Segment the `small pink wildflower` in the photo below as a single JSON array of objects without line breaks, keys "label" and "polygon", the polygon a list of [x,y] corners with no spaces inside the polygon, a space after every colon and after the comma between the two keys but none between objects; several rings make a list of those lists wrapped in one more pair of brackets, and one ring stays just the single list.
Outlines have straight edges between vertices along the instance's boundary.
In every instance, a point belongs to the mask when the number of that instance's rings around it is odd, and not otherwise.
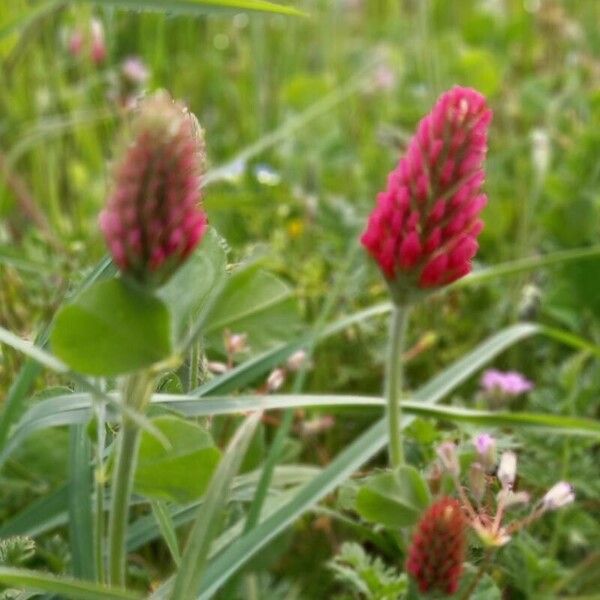
[{"label": "small pink wildflower", "polygon": [[533,389],[533,383],[521,374],[515,371],[502,372],[502,371],[491,369],[484,372],[481,381],[481,385],[484,390],[488,392],[499,392],[508,396],[518,396]]},{"label": "small pink wildflower", "polygon": [[147,80],[149,76],[149,72],[148,69],[144,63],[139,57],[131,56],[124,60],[121,66],[121,73],[125,80],[130,84],[136,86],[143,85]]},{"label": "small pink wildflower", "polygon": [[386,189],[377,196],[377,202],[361,239],[363,245],[379,265],[397,300],[402,301],[410,289],[416,287],[424,289],[440,287],[458,279],[471,271],[471,260],[478,250],[477,237],[484,226],[478,215],[487,202],[487,197],[481,191],[484,175],[483,164],[487,149],[487,135],[492,113],[482,95],[470,88],[455,87],[441,96],[430,113],[421,120],[405,154],[389,176]]},{"label": "small pink wildflower", "polygon": [[84,36],[81,29],[75,29],[70,35],[68,42],[68,49],[70,54],[74,57],[80,56],[84,43]]}]

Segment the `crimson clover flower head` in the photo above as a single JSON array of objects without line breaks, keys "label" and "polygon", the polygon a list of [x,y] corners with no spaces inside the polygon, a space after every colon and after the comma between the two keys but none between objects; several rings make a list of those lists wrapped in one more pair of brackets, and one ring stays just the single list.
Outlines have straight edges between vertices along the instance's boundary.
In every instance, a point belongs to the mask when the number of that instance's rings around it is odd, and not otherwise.
[{"label": "crimson clover flower head", "polygon": [[466,520],[460,503],[455,499],[443,496],[426,510],[416,528],[409,548],[406,566],[407,571],[415,580],[422,593],[437,591],[446,595],[452,595],[458,590],[460,578],[462,573],[466,547]]},{"label": "crimson clover flower head", "polygon": [[470,273],[471,261],[478,249],[477,237],[484,227],[478,215],[487,202],[487,196],[481,192],[484,176],[483,165],[487,150],[487,136],[492,114],[481,94],[470,88],[454,87],[440,97],[430,113],[421,120],[406,152],[389,176],[386,189],[377,195],[377,201],[361,239],[362,244],[378,264],[389,284],[395,300],[401,302],[416,289],[435,289],[450,283]]},{"label": "crimson clover flower head", "polygon": [[114,261],[124,275],[144,285],[154,286],[163,284],[187,258],[201,241],[207,225],[206,215],[200,207],[200,183],[204,159],[203,133],[195,117],[180,103],[174,102],[166,92],[159,92],[142,100],[133,115],[126,146],[115,164],[112,189],[99,220],[107,245]]}]

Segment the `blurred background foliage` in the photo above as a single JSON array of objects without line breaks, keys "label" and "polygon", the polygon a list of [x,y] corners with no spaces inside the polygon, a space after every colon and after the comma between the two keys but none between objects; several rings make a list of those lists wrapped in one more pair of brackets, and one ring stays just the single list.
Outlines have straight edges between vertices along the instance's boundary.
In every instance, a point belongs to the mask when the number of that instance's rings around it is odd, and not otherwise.
[{"label": "blurred background foliage", "polygon": [[[298,308],[282,318],[271,342],[292,339],[284,320],[297,311],[306,328],[315,320],[335,277],[345,270],[344,289],[332,315],[341,315],[388,299],[377,270],[355,246],[366,216],[417,122],[443,90],[455,84],[474,86],[487,95],[494,110],[486,183],[489,200],[476,268],[545,253],[599,243],[600,218],[600,3],[594,1],[522,0],[307,0],[295,3],[307,17],[228,12],[188,15],[120,10],[114,3],[12,0],[0,6],[0,324],[25,337],[34,338],[75,283],[105,254],[96,218],[106,196],[116,131],[136,93],[163,87],[187,103],[205,128],[208,158],[204,201],[211,223],[230,244],[230,262],[252,261],[278,275],[294,292]],[[520,319],[537,320],[600,344],[600,261],[588,260],[466,287],[429,300],[414,311],[408,381],[413,388],[498,328]],[[574,482],[580,501],[577,508],[544,520],[502,553],[498,576],[514,598],[554,597],[551,593],[590,593],[598,589],[600,518],[597,445],[515,433],[509,442],[519,447],[527,489],[543,490],[561,476]],[[600,376],[595,359],[536,338],[503,355],[496,366],[521,370],[537,387],[517,408],[599,418]],[[267,597],[319,597],[324,589],[337,590],[334,573],[323,566],[344,540],[363,536],[322,516],[304,519],[255,563],[273,568],[256,583],[271,591]],[[380,393],[386,325],[378,319],[354,327],[317,347],[305,389],[309,391]],[[6,518],[65,479],[66,432],[50,430],[26,443],[3,470],[0,515]],[[351,411],[332,428],[317,434],[315,443],[298,444],[289,452],[323,464],[379,412],[374,410]],[[69,561],[61,530],[40,540],[35,560],[55,571]],[[424,419],[411,426],[412,461],[426,463],[431,443],[445,434]],[[0,351],[0,399],[6,392],[23,360],[4,346]],[[90,45],[93,18],[102,26],[107,55],[93,61]],[[477,404],[477,381],[462,387],[455,400],[472,407]],[[149,570],[160,569],[161,548],[149,548],[141,560]],[[84,37],[79,52],[71,44],[77,31]],[[250,354],[265,347],[250,335]],[[133,76],[125,67],[131,57],[139,59]],[[216,340],[212,359],[223,358]],[[471,432],[467,426],[454,434],[467,438]],[[400,566],[379,547],[389,565]],[[275,429],[265,425],[267,440]]]}]

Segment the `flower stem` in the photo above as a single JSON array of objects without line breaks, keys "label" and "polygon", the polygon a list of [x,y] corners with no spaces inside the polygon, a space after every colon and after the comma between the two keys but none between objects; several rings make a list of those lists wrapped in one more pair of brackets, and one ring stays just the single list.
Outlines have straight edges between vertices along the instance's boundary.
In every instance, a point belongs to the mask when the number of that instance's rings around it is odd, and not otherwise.
[{"label": "flower stem", "polygon": [[[133,482],[140,438],[138,425],[124,415],[117,445],[115,465],[113,476],[108,538],[109,564],[109,581],[111,585],[123,587],[125,583],[126,561],[125,542],[129,511],[129,505],[133,487]],[[152,376],[147,371],[130,376],[127,380],[123,392],[123,402],[133,409],[143,412],[151,396],[154,381]]]},{"label": "flower stem", "polygon": [[392,469],[404,464],[404,457],[402,441],[401,420],[401,398],[403,378],[403,371],[402,354],[409,310],[407,305],[402,306],[395,304],[392,312],[390,324],[389,345],[387,360],[386,381],[386,392],[389,440],[389,462]]},{"label": "flower stem", "polygon": [[94,536],[96,565],[98,580],[101,583],[105,583],[105,555],[104,548],[105,536],[104,491],[105,486],[104,463],[105,435],[105,415],[106,409],[105,404],[97,401],[95,410],[96,414],[97,429],[96,460],[94,476],[95,492]]}]

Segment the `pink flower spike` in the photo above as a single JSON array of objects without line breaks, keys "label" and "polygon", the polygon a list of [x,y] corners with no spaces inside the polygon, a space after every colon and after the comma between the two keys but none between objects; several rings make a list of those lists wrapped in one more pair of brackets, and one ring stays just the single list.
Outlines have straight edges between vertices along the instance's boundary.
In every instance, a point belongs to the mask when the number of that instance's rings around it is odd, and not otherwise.
[{"label": "pink flower spike", "polygon": [[479,215],[487,200],[480,189],[484,179],[483,165],[487,148],[487,134],[492,115],[483,96],[471,88],[455,87],[441,96],[431,111],[419,123],[404,155],[389,176],[386,190],[377,196],[377,203],[370,216],[361,240],[362,244],[379,265],[397,302],[405,302],[417,288],[425,289],[443,286],[467,274],[471,269],[471,261],[478,248],[476,238],[482,228]]},{"label": "pink flower spike", "polygon": [[143,284],[152,286],[163,284],[186,259],[200,242],[206,230],[207,222],[206,215],[199,207],[201,198],[199,185],[204,157],[204,145],[202,131],[196,119],[182,104],[176,103],[164,92],[159,92],[141,102],[132,119],[130,137],[122,155],[115,165],[113,189],[100,216],[99,223],[114,261],[125,275]]}]

